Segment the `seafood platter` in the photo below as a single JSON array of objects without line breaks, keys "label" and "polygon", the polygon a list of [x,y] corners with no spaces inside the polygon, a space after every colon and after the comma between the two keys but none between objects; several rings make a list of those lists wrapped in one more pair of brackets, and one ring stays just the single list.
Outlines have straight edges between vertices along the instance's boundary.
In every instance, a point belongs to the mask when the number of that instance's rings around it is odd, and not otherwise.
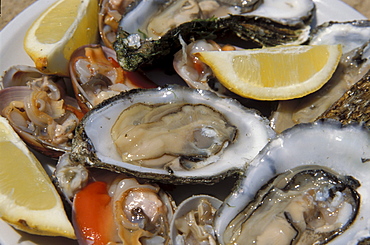
[{"label": "seafood platter", "polygon": [[[271,239],[278,244],[370,244],[370,78],[370,21],[338,0],[263,0],[238,1],[210,0],[198,1],[138,0],[126,2],[101,0],[99,17],[100,43],[81,47],[74,51],[69,63],[68,76],[42,74],[20,47],[29,24],[52,2],[39,0],[22,14],[1,33],[1,40],[16,39],[1,46],[0,55],[10,59],[0,64],[3,71],[0,94],[0,111],[43,164],[66,203],[66,212],[70,214],[78,241],[57,237],[41,237],[15,231],[4,222],[0,222],[0,243],[5,245],[17,243],[26,244],[92,244],[77,221],[79,193],[100,183],[104,184],[112,203],[111,217],[105,219],[112,232],[107,238],[111,244],[271,244]],[[290,44],[299,45],[341,44],[343,52],[340,62],[331,79],[319,90],[301,98],[282,101],[258,101],[235,95],[220,84],[205,66],[200,74],[191,59],[195,50],[221,50],[225,48],[256,48]],[[341,16],[333,15],[331,4],[346,12]],[[18,55],[9,55],[9,46],[14,46]],[[146,197],[134,204],[135,195]],[[40,101],[45,104],[45,113],[40,110]]]}]

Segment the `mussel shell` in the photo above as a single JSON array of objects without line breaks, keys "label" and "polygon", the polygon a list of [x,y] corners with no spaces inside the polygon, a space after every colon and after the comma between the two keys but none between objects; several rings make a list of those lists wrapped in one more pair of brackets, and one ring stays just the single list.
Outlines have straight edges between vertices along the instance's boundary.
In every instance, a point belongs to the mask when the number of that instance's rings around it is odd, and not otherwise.
[{"label": "mussel shell", "polygon": [[[197,90],[176,85],[170,85],[163,88],[155,89],[136,89],[113,97],[103,102],[87,113],[76,129],[76,134],[73,142],[72,151],[72,158],[76,161],[89,166],[108,169],[114,171],[132,174],[137,177],[150,179],[172,184],[189,183],[212,183],[238,172],[253,159],[264,146],[275,134],[268,124],[267,120],[259,115],[256,111],[245,108],[238,102],[232,99],[222,98],[210,91]],[[175,101],[185,102],[192,104],[203,104],[208,105],[223,114],[229,122],[237,127],[238,132],[235,141],[226,148],[220,157],[220,160],[205,167],[192,170],[182,170],[164,169],[145,167],[123,162],[116,150],[110,134],[113,125],[123,110],[136,103],[155,104],[177,102]]]}]

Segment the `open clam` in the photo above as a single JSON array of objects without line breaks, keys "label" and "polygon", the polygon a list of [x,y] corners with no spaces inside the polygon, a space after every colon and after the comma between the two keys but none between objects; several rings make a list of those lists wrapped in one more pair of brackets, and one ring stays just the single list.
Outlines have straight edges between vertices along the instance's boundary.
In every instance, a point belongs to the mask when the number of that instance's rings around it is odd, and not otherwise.
[{"label": "open clam", "polygon": [[4,77],[3,84],[5,88],[0,91],[1,100],[0,103],[0,109],[1,115],[7,118],[14,129],[27,144],[31,147],[45,155],[52,157],[57,157],[70,150],[73,136],[73,132],[83,114],[79,109],[78,105],[75,99],[66,95],[64,91],[57,82],[60,78],[52,76],[45,75],[29,67],[14,67],[9,70]]},{"label": "open clam", "polygon": [[170,226],[170,234],[173,245],[192,244],[216,244],[216,236],[213,227],[213,222],[216,211],[221,205],[222,201],[212,196],[206,195],[194,195],[181,202],[174,214]]},{"label": "open clam", "polygon": [[212,183],[240,170],[253,159],[264,146],[276,134],[268,125],[267,120],[259,115],[256,111],[245,108],[235,100],[220,97],[210,91],[197,90],[174,85],[156,89],[136,89],[108,99],[87,113],[77,128],[72,149],[72,160],[90,166],[125,172],[139,177],[154,179],[162,182],[177,183]]},{"label": "open clam", "polygon": [[130,177],[124,174],[119,174],[99,169],[84,168],[84,166],[71,162],[68,157],[69,153],[66,153],[59,159],[55,173],[55,182],[70,204],[72,208],[72,219],[75,231],[79,244],[108,244],[112,243],[116,244],[170,244],[169,228],[173,215],[176,206],[171,196],[154,183],[147,183],[143,180]]},{"label": "open clam", "polygon": [[100,45],[86,45],[75,50],[71,57],[69,65],[73,89],[78,102],[83,111],[85,112],[89,111],[92,107],[106,99],[115,95],[123,91],[126,91],[135,88],[154,88],[158,86],[150,80],[142,73],[138,71],[134,72],[129,72],[125,71],[117,64],[115,52],[111,49]]}]

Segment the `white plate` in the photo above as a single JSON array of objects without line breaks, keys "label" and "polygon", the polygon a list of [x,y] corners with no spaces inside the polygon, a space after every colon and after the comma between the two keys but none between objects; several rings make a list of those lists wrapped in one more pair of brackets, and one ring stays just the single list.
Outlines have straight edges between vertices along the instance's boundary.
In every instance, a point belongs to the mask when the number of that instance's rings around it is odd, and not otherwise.
[{"label": "white plate", "polygon": [[[33,66],[34,64],[25,52],[23,48],[23,40],[26,32],[34,20],[49,6],[57,0],[38,0],[21,13],[0,32],[0,73],[5,70],[14,65],[29,65]],[[315,18],[313,24],[320,24],[329,20],[337,21],[344,21],[360,19],[366,19],[364,16],[346,4],[338,0],[314,0],[317,8]],[[16,244],[29,245],[47,245],[51,244],[56,245],[68,245],[77,244],[77,242],[68,239],[60,238],[47,237],[32,235],[14,230],[14,229],[1,220],[0,221],[0,245],[12,245]]]}]

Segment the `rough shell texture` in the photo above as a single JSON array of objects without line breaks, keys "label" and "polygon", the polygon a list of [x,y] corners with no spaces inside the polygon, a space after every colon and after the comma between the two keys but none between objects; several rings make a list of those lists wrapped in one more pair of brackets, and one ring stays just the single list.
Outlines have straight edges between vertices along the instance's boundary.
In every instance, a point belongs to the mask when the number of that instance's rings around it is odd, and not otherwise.
[{"label": "rough shell texture", "polygon": [[[177,52],[181,47],[179,39],[180,35],[188,44],[191,40],[204,39],[215,39],[223,36],[227,33],[232,32],[244,40],[253,41],[263,46],[272,46],[284,44],[301,44],[307,40],[310,27],[299,24],[295,26],[290,26],[279,23],[263,17],[230,15],[228,18],[205,20],[196,20],[185,23],[169,31],[158,40],[142,40],[134,34],[129,33],[123,30],[119,31],[117,35],[117,39],[113,46],[117,53],[117,57],[120,64],[125,70],[135,70],[142,65],[149,64],[155,60]],[[131,40],[138,38],[135,42]]]},{"label": "rough shell texture", "polygon": [[336,120],[321,120],[311,124],[301,124],[285,131],[270,142],[252,162],[246,171],[244,176],[237,185],[235,189],[224,202],[218,212],[215,222],[215,228],[219,237],[219,241],[223,243],[223,234],[232,219],[248,205],[254,198],[257,192],[271,179],[279,173],[283,173],[299,166],[312,165],[318,165],[318,167],[328,168],[342,176],[350,176],[359,181],[361,186],[357,188],[360,198],[359,213],[354,221],[345,232],[333,240],[333,244],[353,244],[349,241],[356,243],[365,237],[370,237],[370,232],[368,224],[370,217],[370,207],[367,203],[369,198],[370,182],[368,177],[370,173],[370,131],[362,125],[354,124],[344,126]]},{"label": "rough shell texture", "polygon": [[370,128],[370,70],[360,81],[356,83],[335,103],[319,118],[332,118],[340,121],[344,124],[348,124],[354,122],[364,123],[368,127]]},{"label": "rough shell texture", "polygon": [[[77,128],[72,148],[72,158],[76,161],[89,166],[108,169],[115,171],[128,173],[143,178],[147,178],[169,183],[210,183],[218,181],[234,173],[239,171],[254,158],[265,145],[275,134],[268,124],[267,120],[260,116],[256,111],[248,109],[242,106],[234,100],[218,97],[214,92],[193,89],[179,86],[168,86],[160,89],[134,90],[121,94],[105,101],[86,114],[86,115]],[[186,102],[192,104],[204,104],[212,107],[223,114],[232,125],[236,126],[238,131],[235,140],[224,149],[221,155],[217,157],[218,161],[201,168],[191,170],[164,168],[151,168],[128,163],[122,161],[112,141],[110,134],[112,127],[122,110],[136,103],[156,104],[161,103],[172,103],[177,101]]]}]

